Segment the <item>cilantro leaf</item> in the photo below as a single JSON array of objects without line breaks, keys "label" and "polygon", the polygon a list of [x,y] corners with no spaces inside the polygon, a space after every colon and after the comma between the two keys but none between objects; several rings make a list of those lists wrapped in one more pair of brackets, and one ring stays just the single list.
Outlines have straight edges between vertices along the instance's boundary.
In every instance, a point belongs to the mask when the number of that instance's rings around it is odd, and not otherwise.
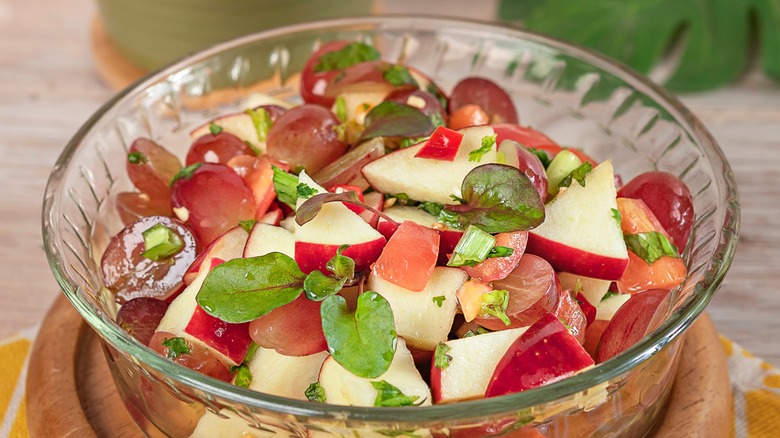
[{"label": "cilantro leaf", "polygon": [[432,301],[440,308],[442,307],[444,301],[446,301],[446,297],[443,295],[439,295],[441,296],[436,296],[432,297]]},{"label": "cilantro leaf", "polygon": [[544,205],[529,178],[516,168],[500,164],[485,164],[475,168],[466,175],[462,184],[462,196],[465,204],[450,204],[445,207],[446,211],[456,214],[461,227],[466,228],[470,225],[476,226],[489,233],[495,233],[525,230],[535,227],[543,222],[545,216]]},{"label": "cilantro leaf", "polygon": [[356,64],[369,61],[380,60],[380,53],[373,47],[361,42],[352,42],[341,49],[323,54],[319,58],[313,69],[314,72],[322,72],[336,70],[341,70]]},{"label": "cilantro leaf", "polygon": [[618,225],[622,224],[622,218],[620,213],[619,210],[612,208],[611,211],[612,212],[612,216],[618,224]]},{"label": "cilantro leaf", "polygon": [[367,290],[357,298],[357,307],[354,313],[349,312],[345,299],[338,295],[333,295],[322,301],[321,309],[322,325],[329,351],[336,362],[358,377],[375,378],[387,371],[394,356],[397,342],[393,312],[387,300],[375,292]]},{"label": "cilantro leaf", "polygon": [[667,237],[661,233],[656,231],[633,234],[624,234],[624,238],[627,248],[647,263],[651,264],[663,256],[667,256],[675,258],[679,258],[679,253],[677,247],[669,241]]},{"label": "cilantro leaf", "polygon": [[303,290],[303,283],[306,277],[292,258],[276,251],[262,256],[230,260],[215,267],[208,273],[196,298],[199,305],[209,314],[227,322],[236,323],[251,321],[295,300]]},{"label": "cilantro leaf", "polygon": [[366,114],[365,123],[365,129],[361,135],[360,141],[377,137],[421,137],[430,135],[434,129],[433,123],[430,118],[417,108],[405,104],[392,101],[384,101],[373,108]]},{"label": "cilantro leaf", "polygon": [[538,157],[541,162],[544,169],[548,168],[551,161],[551,159],[547,152],[533,148],[524,146],[524,147]]},{"label": "cilantro leaf", "polygon": [[184,338],[180,337],[175,337],[171,338],[165,338],[162,343],[163,346],[168,348],[167,357],[170,359],[176,359],[179,355],[189,354],[191,350],[188,342]]},{"label": "cilantro leaf", "polygon": [[439,369],[443,369],[447,368],[450,364],[453,357],[445,353],[450,352],[451,347],[444,343],[440,342],[437,346],[434,353],[434,366]]},{"label": "cilantro leaf", "polygon": [[500,319],[505,325],[509,326],[511,322],[505,312],[507,308],[509,300],[509,293],[505,290],[494,290],[494,291],[486,293],[482,295],[482,301],[480,315],[487,316],[494,316]]},{"label": "cilantro leaf", "polygon": [[296,194],[297,198],[307,199],[316,194],[318,190],[316,190],[304,183],[299,183],[296,187]]},{"label": "cilantro leaf", "polygon": [[486,153],[490,152],[494,148],[498,134],[494,134],[494,135],[482,137],[481,146],[479,149],[474,150],[469,153],[469,161],[475,162],[479,162]]},{"label": "cilantro leaf", "polygon": [[171,187],[178,180],[183,178],[188,179],[192,177],[196,170],[204,164],[203,162],[198,162],[183,168],[178,171],[171,180],[170,185]]},{"label": "cilantro leaf", "polygon": [[389,407],[412,406],[419,398],[419,396],[407,396],[402,393],[399,388],[383,380],[370,382],[372,385],[378,392],[373,406],[382,407]]},{"label": "cilantro leaf", "polygon": [[326,402],[326,395],[323,387],[317,382],[312,382],[307,388],[304,393],[306,397],[309,401],[324,403]]}]

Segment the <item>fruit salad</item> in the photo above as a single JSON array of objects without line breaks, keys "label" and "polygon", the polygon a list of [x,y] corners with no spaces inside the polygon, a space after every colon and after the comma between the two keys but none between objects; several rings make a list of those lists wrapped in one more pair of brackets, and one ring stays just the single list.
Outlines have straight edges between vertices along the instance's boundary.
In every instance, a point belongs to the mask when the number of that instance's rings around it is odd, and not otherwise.
[{"label": "fruit salad", "polygon": [[672,293],[688,275],[681,255],[688,241],[693,221],[692,197],[677,177],[663,172],[646,172],[623,184],[616,170],[621,164],[597,160],[575,147],[557,145],[554,132],[543,133],[523,125],[512,99],[497,83],[482,77],[462,78],[448,93],[415,68],[382,60],[376,49],[362,42],[334,41],[321,45],[300,73],[300,105],[266,98],[263,105],[218,117],[193,130],[187,156],[179,157],[151,139],[139,138],[130,146],[125,167],[136,190],[120,194],[114,202],[126,227],[112,238],[101,259],[104,284],[120,306],[116,322],[138,340],[168,359],[212,377],[261,392],[319,403],[379,407],[420,406],[502,396],[558,381],[617,356],[656,328],[669,315]]}]

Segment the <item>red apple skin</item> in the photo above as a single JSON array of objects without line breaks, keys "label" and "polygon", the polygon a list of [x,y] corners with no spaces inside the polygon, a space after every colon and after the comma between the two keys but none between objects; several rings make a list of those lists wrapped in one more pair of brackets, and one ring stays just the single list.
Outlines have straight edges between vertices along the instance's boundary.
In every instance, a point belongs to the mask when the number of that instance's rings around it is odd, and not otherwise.
[{"label": "red apple skin", "polygon": [[248,329],[249,323],[234,324],[225,322],[208,314],[198,305],[184,331],[225,355],[237,364],[241,363],[246,355],[252,340],[250,338]]},{"label": "red apple skin", "polygon": [[439,126],[434,131],[423,147],[419,150],[415,156],[417,158],[433,159],[447,161],[453,161],[457,154],[463,138],[463,133],[448,128],[444,126]]},{"label": "red apple skin", "polygon": [[502,257],[490,258],[472,267],[468,266],[462,266],[461,268],[472,277],[486,283],[506,278],[517,266],[525,251],[528,238],[528,231],[517,231],[508,233],[500,233],[495,236],[496,240],[496,246],[502,246],[512,248],[513,252],[510,256]]},{"label": "red apple skin", "polygon": [[628,264],[628,258],[618,258],[595,254],[551,240],[530,232],[525,252],[537,255],[545,259],[558,271],[564,271],[577,275],[608,280],[618,280],[622,275]]},{"label": "red apple skin", "polygon": [[592,324],[595,320],[596,315],[597,311],[596,307],[588,301],[586,297],[581,293],[577,293],[576,298],[582,311],[586,318],[587,324],[588,326]]},{"label": "red apple skin", "polygon": [[585,341],[585,333],[587,325],[587,319],[580,306],[568,290],[563,290],[560,295],[553,312],[568,328],[570,332],[577,340],[582,345]]},{"label": "red apple skin", "polygon": [[279,353],[288,356],[306,356],[327,350],[327,344],[322,328],[320,313],[321,302],[316,302],[308,299],[303,294],[295,300],[249,323],[249,333],[253,341],[262,347],[275,349]]},{"label": "red apple skin", "polygon": [[596,363],[602,363],[616,356],[631,347],[660,325],[666,317],[670,309],[671,290],[657,289],[647,291],[634,295],[619,308],[603,332],[596,356]]},{"label": "red apple skin", "polygon": [[514,393],[538,387],[564,378],[588,366],[594,365],[594,361],[556,316],[548,313],[531,326],[525,333],[512,344],[497,366],[486,391],[486,397],[491,397]]},{"label": "red apple skin", "polygon": [[[327,262],[334,256],[340,245],[334,245],[309,242],[295,241],[295,259],[302,271],[307,274],[315,270],[319,270],[324,274],[329,275],[331,274],[326,267]],[[371,241],[350,245],[342,254],[351,258],[355,261],[355,271],[357,272],[369,269],[372,263],[377,260],[386,244],[386,239],[382,237]]]}]

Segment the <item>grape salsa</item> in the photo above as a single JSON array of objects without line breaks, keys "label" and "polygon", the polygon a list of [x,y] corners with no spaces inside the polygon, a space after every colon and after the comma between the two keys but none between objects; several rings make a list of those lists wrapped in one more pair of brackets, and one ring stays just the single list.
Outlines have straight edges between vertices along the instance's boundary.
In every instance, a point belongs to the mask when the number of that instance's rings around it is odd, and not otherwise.
[{"label": "grape salsa", "polygon": [[680,256],[689,240],[694,216],[691,193],[678,177],[658,171],[644,173],[622,185],[610,160],[597,161],[579,149],[561,146],[545,134],[523,125],[509,93],[488,78],[464,77],[448,93],[415,68],[382,60],[377,49],[361,42],[333,41],[322,45],[308,60],[300,76],[301,105],[273,102],[216,118],[190,132],[191,145],[183,160],[152,140],[139,137],[128,150],[126,169],[136,191],[119,194],[114,202],[125,227],[111,239],[100,261],[103,281],[121,307],[115,320],[132,336],[170,360],[221,380],[269,394],[321,403],[361,406],[415,406],[448,403],[515,393],[557,381],[615,357],[649,334],[669,315],[671,294],[687,278],[686,266]]}]

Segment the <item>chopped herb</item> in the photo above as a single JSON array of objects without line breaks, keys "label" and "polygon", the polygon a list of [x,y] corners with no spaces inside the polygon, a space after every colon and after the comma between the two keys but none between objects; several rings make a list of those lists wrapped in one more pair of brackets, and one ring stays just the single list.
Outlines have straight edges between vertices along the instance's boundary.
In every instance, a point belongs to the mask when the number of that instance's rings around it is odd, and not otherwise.
[{"label": "chopped herb", "polygon": [[323,54],[319,58],[313,69],[314,72],[321,72],[344,69],[356,64],[369,61],[374,61],[380,59],[380,53],[373,47],[361,42],[352,42],[341,49]]},{"label": "chopped herb", "polygon": [[248,220],[242,220],[238,223],[240,227],[244,229],[247,233],[251,233],[251,232],[257,221],[256,219],[252,219]]},{"label": "chopped herb", "polygon": [[514,251],[513,248],[501,246],[494,246],[490,251],[486,258],[507,257],[512,255]]},{"label": "chopped herb", "polygon": [[170,228],[160,223],[158,223],[141,233],[144,240],[145,250],[141,255],[148,259],[156,261],[168,258],[179,252],[184,246],[183,242],[179,235]]},{"label": "chopped herb", "polygon": [[383,380],[370,382],[372,385],[378,392],[373,406],[382,407],[389,407],[412,406],[419,398],[419,396],[406,396],[395,386]]},{"label": "chopped herb", "polygon": [[304,393],[307,399],[310,401],[322,403],[326,402],[326,395],[323,387],[317,382],[312,382],[307,388]]},{"label": "chopped herb", "polygon": [[509,301],[509,293],[505,290],[496,290],[482,295],[482,305],[480,315],[485,316],[494,316],[500,319],[505,325],[509,326],[511,322],[505,312]]},{"label": "chopped herb", "polygon": [[664,256],[679,258],[679,253],[677,247],[669,241],[667,237],[661,233],[656,231],[633,234],[624,234],[624,238],[627,248],[647,263],[648,265],[653,263],[660,258]]},{"label": "chopped herb", "polygon": [[241,387],[248,388],[252,381],[252,374],[248,366],[244,363],[230,368],[231,373],[235,373],[234,382],[235,385]]},{"label": "chopped herb", "polygon": [[145,164],[148,160],[146,156],[146,155],[141,152],[132,152],[127,155],[127,159],[129,163],[138,165]]},{"label": "chopped herb", "polygon": [[482,137],[481,148],[474,150],[469,153],[469,161],[475,162],[479,162],[485,154],[493,150],[497,139],[497,134],[489,136]]},{"label": "chopped herb", "polygon": [[317,190],[311,187],[304,183],[299,183],[296,187],[297,198],[307,199],[313,196],[313,195],[317,194]]},{"label": "chopped herb", "polygon": [[434,127],[434,129],[439,126],[446,126],[446,124],[440,112],[435,111],[429,115],[432,123]]},{"label": "chopped herb", "polygon": [[572,171],[563,179],[559,185],[559,187],[570,187],[572,180],[576,180],[583,188],[585,185],[585,178],[588,173],[592,170],[592,166],[589,162],[585,162]]},{"label": "chopped herb", "polygon": [[446,299],[447,298],[443,295],[438,296],[432,297],[432,301],[440,308],[442,307],[443,303]]},{"label": "chopped herb", "polygon": [[463,338],[465,338],[479,335],[484,334],[492,332],[491,331],[481,326],[479,326],[474,330],[470,330],[466,332],[463,336]]},{"label": "chopped herb", "polygon": [[203,162],[199,162],[183,168],[178,171],[171,180],[170,185],[171,187],[178,180],[183,178],[188,179],[192,177],[196,170],[204,164]]},{"label": "chopped herb", "polygon": [[619,210],[613,208],[612,210],[611,208],[612,215],[615,220],[618,224],[619,226],[622,222],[622,218],[620,213]]},{"label": "chopped herb", "polygon": [[342,95],[339,95],[335,100],[335,115],[342,123],[347,121],[347,112],[346,103]]},{"label": "chopped herb", "polygon": [[447,354],[451,349],[451,347],[444,343],[440,342],[437,346],[435,350],[434,357],[434,366],[439,369],[444,369],[448,367],[453,357]]},{"label": "chopped herb", "polygon": [[168,348],[167,357],[170,359],[176,359],[178,356],[190,353],[190,347],[188,343],[184,338],[180,337],[175,337],[171,338],[165,338],[162,343],[163,346]]},{"label": "chopped herb", "polygon": [[528,147],[525,148],[535,155],[539,158],[544,168],[546,169],[549,167],[551,160],[549,156],[546,152],[542,150],[538,150],[534,148]]},{"label": "chopped herb", "polygon": [[458,242],[446,266],[456,267],[461,266],[473,266],[485,260],[493,247],[495,247],[496,239],[491,235],[474,226],[469,226],[464,234]]},{"label": "chopped herb", "polygon": [[275,191],[279,200],[295,210],[297,197],[297,188],[299,181],[298,177],[281,169],[281,168],[272,165],[273,173],[273,182]]},{"label": "chopped herb", "polygon": [[571,332],[573,329],[573,327],[566,323],[563,319],[564,318],[558,317],[559,321],[565,326],[567,330]]},{"label": "chopped herb", "polygon": [[458,195],[451,194],[450,197],[452,200],[461,204],[465,204],[468,202],[463,198],[456,196]]},{"label": "chopped herb", "polygon": [[248,109],[244,112],[249,115],[257,132],[258,138],[262,142],[266,141],[267,135],[272,123],[271,117],[268,111],[261,107],[253,109]]},{"label": "chopped herb", "polygon": [[405,85],[412,85],[416,87],[420,87],[416,81],[411,75],[408,68],[397,64],[393,64],[386,68],[383,74],[383,79],[395,87],[399,87]]},{"label": "chopped herb", "polygon": [[602,297],[601,301],[614,297],[620,294],[619,292],[613,291],[607,291],[605,295]]},{"label": "chopped herb", "polygon": [[426,141],[429,137],[406,137],[400,142],[399,147],[401,149]]},{"label": "chopped herb", "polygon": [[222,132],[224,128],[214,123],[210,123],[209,126],[209,130],[212,135],[216,135]]}]

